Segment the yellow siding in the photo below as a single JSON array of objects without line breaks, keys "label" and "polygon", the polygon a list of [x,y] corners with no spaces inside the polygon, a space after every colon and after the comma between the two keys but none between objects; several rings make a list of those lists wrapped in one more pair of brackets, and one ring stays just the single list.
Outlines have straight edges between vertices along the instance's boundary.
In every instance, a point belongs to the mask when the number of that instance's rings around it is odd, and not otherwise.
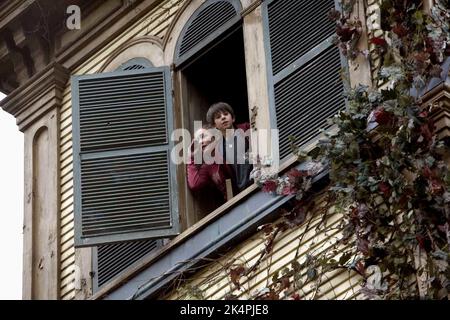
[{"label": "yellow siding", "polygon": [[[248,299],[254,293],[268,286],[273,276],[278,272],[280,276],[283,269],[291,266],[292,261],[304,262],[307,254],[316,255],[326,251],[332,252],[331,247],[340,235],[335,227],[339,224],[341,216],[337,214],[330,215],[325,226],[322,222],[322,209],[325,205],[321,194],[316,200],[316,205],[308,215],[307,221],[300,226],[286,231],[278,235],[275,241],[272,253],[262,261],[259,267],[246,278],[241,279],[241,290],[235,289],[231,292],[232,286],[227,270],[231,264],[243,264],[248,268],[252,266],[265,248],[263,230],[257,233],[217,260],[210,263],[200,271],[187,280],[179,281],[176,289],[169,293],[164,299],[193,299],[192,288],[199,289],[205,299],[223,299],[226,295],[231,293],[242,299]],[[299,292],[302,299],[355,299],[362,299],[358,291],[361,279],[357,273],[344,269],[340,269],[324,274],[318,288],[312,287],[310,282],[303,286]],[[333,257],[338,260],[345,247],[340,246]],[[304,274],[302,280],[307,278]]]},{"label": "yellow siding", "polygon": [[[61,263],[60,267],[61,273],[60,279],[61,283],[60,289],[61,291],[60,295],[61,299],[71,299],[75,298],[74,280],[75,258],[73,225],[73,201],[72,146],[71,105],[71,100],[70,83],[68,83],[64,93],[61,111],[60,128],[60,135],[61,201],[60,205],[61,211]],[[72,74],[89,74],[98,72],[98,68],[104,63],[112,52],[125,42],[138,37],[146,35],[150,35],[159,37],[163,39],[169,26],[177,11],[179,10],[186,0],[167,0],[150,12],[102,49],[98,51],[75,70]]]}]

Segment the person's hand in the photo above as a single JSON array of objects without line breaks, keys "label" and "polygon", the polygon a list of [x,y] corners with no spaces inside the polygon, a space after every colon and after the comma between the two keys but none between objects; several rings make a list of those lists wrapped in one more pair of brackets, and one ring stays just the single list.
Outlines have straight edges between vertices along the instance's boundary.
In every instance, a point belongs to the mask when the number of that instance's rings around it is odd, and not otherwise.
[{"label": "person's hand", "polygon": [[203,149],[201,144],[199,140],[197,139],[193,139],[189,147],[189,158],[194,160],[198,159],[202,159],[201,153],[202,154],[203,153]]}]

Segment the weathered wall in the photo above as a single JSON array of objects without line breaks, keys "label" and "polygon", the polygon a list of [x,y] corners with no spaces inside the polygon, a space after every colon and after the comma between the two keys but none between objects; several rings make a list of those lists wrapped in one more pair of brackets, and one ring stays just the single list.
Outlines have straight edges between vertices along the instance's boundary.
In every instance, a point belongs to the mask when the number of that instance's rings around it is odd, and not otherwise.
[{"label": "weathered wall", "polygon": [[57,299],[58,292],[56,283],[49,277],[57,275],[58,269],[57,257],[58,258],[57,216],[49,215],[48,212],[53,212],[50,194],[52,185],[49,180],[50,176],[56,174],[56,168],[52,168],[51,149],[52,140],[48,128],[45,126],[38,130],[34,137],[32,149],[33,159],[33,180],[35,184],[33,187],[33,192],[32,239],[32,286],[31,299]]}]

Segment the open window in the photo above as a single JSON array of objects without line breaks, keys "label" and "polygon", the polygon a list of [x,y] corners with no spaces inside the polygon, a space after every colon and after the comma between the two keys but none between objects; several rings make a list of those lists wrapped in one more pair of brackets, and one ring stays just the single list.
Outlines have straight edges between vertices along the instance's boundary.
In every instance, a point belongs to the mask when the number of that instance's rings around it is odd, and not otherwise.
[{"label": "open window", "polygon": [[[239,1],[214,1],[207,1],[201,6],[197,10],[187,22],[178,40],[176,49],[175,70],[178,74],[180,93],[181,108],[184,112],[183,124],[193,135],[194,131],[194,121],[201,121],[206,124],[206,113],[212,104],[220,101],[228,103],[234,109],[236,124],[249,122],[246,70],[242,21],[240,14],[241,7]],[[223,196],[216,190],[204,190],[200,196],[189,193],[188,198],[188,220],[194,223],[218,207],[223,203]]]}]

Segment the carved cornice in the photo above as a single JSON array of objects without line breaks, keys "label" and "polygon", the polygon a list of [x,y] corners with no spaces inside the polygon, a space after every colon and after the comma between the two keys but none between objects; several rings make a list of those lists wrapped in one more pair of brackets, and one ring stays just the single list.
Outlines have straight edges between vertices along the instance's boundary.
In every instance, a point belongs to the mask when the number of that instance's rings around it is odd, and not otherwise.
[{"label": "carved cornice", "polygon": [[19,1],[15,0],[17,1],[10,1],[3,3],[5,4],[0,5],[0,30],[4,28],[6,26],[12,21],[21,15],[29,6],[35,2],[35,0],[23,0]]},{"label": "carved cornice", "polygon": [[436,86],[425,94],[422,98],[422,105],[425,107],[432,106],[431,112],[431,116],[434,122],[438,139],[450,139],[450,80],[448,77],[445,81]]},{"label": "carved cornice", "polygon": [[73,41],[64,45],[57,53],[56,59],[69,69],[73,70],[87,58],[96,52],[102,47],[116,37],[127,28],[140,19],[151,10],[165,0],[140,0],[134,2],[133,7],[129,8],[128,2],[123,2],[123,6],[105,19],[101,21],[90,29],[85,31],[77,38]]},{"label": "carved cornice", "polygon": [[43,70],[34,76],[22,86],[12,92],[0,102],[0,107],[4,110],[12,115],[16,118],[19,130],[24,131],[27,127],[33,123],[49,110],[56,107],[60,107],[63,93],[70,75],[70,72],[58,63],[52,63]]}]

